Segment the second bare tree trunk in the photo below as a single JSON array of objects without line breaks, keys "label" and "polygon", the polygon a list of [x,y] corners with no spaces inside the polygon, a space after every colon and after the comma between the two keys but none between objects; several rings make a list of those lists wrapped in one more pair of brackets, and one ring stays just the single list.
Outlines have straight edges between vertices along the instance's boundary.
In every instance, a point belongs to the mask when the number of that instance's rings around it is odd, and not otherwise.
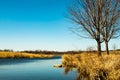
[{"label": "second bare tree trunk", "polygon": [[106,51],[109,56],[109,51],[108,42],[106,41],[105,43],[106,47]]},{"label": "second bare tree trunk", "polygon": [[101,56],[101,42],[97,41],[97,45],[98,51],[98,56]]}]

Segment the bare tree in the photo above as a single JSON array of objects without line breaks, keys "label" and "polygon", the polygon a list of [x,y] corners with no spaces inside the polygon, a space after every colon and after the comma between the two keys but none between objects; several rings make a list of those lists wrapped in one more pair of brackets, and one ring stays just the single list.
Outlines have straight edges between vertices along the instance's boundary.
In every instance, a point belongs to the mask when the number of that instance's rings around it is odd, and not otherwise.
[{"label": "bare tree", "polygon": [[120,36],[120,26],[118,25],[120,17],[120,1],[119,3],[120,0],[101,0],[104,1],[102,7],[103,5],[102,17],[102,21],[101,25],[103,26],[103,30],[101,31],[104,41],[105,41],[106,49],[107,54],[109,55],[109,50],[108,43],[112,38],[116,38]]},{"label": "bare tree", "polygon": [[[98,55],[101,55],[101,44],[104,40],[105,41],[107,54],[109,54],[108,42],[109,42],[111,38],[117,38],[119,35],[120,28],[117,24],[117,21],[119,21],[120,13],[120,0],[72,0],[75,1],[71,7],[69,7],[69,18],[74,22],[78,24],[78,26],[73,28],[73,32],[80,36],[87,38],[88,38],[88,37],[93,39],[97,42],[98,50]],[[84,34],[85,32],[85,36],[83,36],[83,32]],[[82,34],[80,34],[81,32]]]},{"label": "bare tree", "polygon": [[117,49],[117,45],[114,43],[112,47],[114,51]]},{"label": "bare tree", "polygon": [[92,46],[88,46],[86,49],[86,51],[91,52],[95,52],[96,51],[94,47]]},{"label": "bare tree", "polygon": [[[78,27],[73,28],[73,32],[77,33],[76,34],[81,36],[82,35],[83,37],[83,33],[85,33],[84,37],[87,37],[88,39],[88,37],[93,39],[97,42],[98,54],[100,57],[101,53],[101,44],[103,41],[103,36],[101,36],[101,32],[103,27],[101,24],[102,20],[101,16],[102,18],[103,1],[105,0],[73,0],[75,1],[71,7],[69,7],[69,17],[71,20],[79,25]],[[78,33],[82,33],[81,35]]]}]

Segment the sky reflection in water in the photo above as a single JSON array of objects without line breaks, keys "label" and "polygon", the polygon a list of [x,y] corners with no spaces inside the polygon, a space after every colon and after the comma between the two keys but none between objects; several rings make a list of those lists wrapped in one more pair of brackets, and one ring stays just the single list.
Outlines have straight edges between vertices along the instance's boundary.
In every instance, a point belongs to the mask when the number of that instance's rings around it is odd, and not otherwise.
[{"label": "sky reflection in water", "polygon": [[61,63],[61,59],[59,58],[55,58],[53,59],[31,59],[33,60],[29,59],[0,59],[0,80],[75,80],[75,79],[77,76],[77,74],[75,70],[71,71],[70,72],[66,74],[64,73],[64,69],[60,68],[57,68],[59,69],[52,67],[56,64],[60,64]]}]

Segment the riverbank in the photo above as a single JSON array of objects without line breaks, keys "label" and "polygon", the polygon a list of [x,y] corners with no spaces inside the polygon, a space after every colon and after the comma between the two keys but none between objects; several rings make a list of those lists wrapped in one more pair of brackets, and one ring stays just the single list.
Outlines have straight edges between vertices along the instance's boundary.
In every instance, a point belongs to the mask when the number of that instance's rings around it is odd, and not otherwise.
[{"label": "riverbank", "polygon": [[51,58],[55,56],[51,54],[46,55],[48,54],[39,54],[29,53],[15,52],[0,52],[0,58]]},{"label": "riverbank", "polygon": [[94,53],[84,53],[73,55],[63,55],[62,58],[62,65],[65,67],[69,67],[76,68],[77,71],[80,79],[83,78],[87,78],[89,80],[120,80],[120,52],[118,52],[114,54],[112,53],[109,55],[104,54],[100,57],[98,57],[98,55]]}]

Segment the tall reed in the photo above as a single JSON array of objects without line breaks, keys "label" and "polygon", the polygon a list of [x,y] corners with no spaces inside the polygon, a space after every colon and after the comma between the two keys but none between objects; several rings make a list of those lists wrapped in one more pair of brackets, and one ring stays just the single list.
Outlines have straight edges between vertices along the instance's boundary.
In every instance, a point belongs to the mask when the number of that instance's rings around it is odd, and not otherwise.
[{"label": "tall reed", "polygon": [[91,53],[80,53],[82,54],[72,55],[63,55],[62,58],[62,63],[64,67],[72,67],[76,68],[79,76],[79,78],[87,78],[89,80],[120,80],[120,57],[119,52],[117,56],[117,54],[112,54],[108,55],[104,54],[100,57],[98,57],[98,55],[94,53],[95,54]]}]

